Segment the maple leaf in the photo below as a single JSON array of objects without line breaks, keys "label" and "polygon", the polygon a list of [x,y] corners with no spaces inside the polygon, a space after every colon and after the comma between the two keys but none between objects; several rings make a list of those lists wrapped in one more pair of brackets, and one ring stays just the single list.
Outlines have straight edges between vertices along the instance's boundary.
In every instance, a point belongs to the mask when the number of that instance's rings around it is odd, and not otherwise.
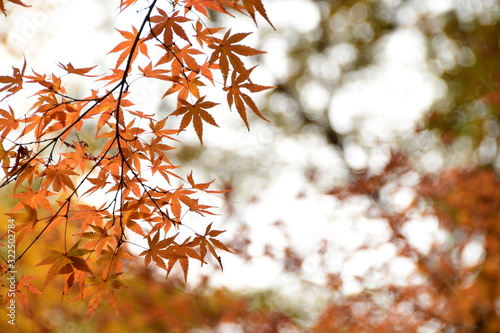
[{"label": "maple leaf", "polygon": [[163,232],[168,233],[168,232],[175,223],[174,221],[170,220],[167,216],[163,215],[161,217],[157,217],[151,220],[152,223],[155,223],[152,229],[149,231],[148,236],[163,229]]},{"label": "maple leaf", "polygon": [[183,189],[183,185],[182,185],[172,193],[167,193],[167,199],[171,207],[172,212],[178,221],[180,219],[181,211],[181,202],[184,203],[190,200],[191,199],[188,195],[195,193],[195,191],[186,189]]},{"label": "maple leaf", "polygon": [[268,17],[265,9],[263,4],[262,4],[261,0],[242,0],[243,4],[243,6],[247,11],[252,18],[255,24],[257,25],[255,14],[257,12],[269,23],[274,30],[276,30],[275,28]]},{"label": "maple leaf", "polygon": [[47,265],[51,265],[46,278],[43,288],[45,288],[51,280],[53,280],[57,275],[73,273],[74,269],[92,274],[93,274],[91,270],[83,258],[78,258],[91,252],[91,250],[83,249],[78,249],[79,241],[66,253],[53,250],[49,250],[51,254],[35,266]]},{"label": "maple leaf", "polygon": [[187,281],[187,277],[189,268],[189,258],[193,258],[199,260],[203,262],[203,259],[198,252],[197,252],[192,248],[193,244],[190,240],[189,236],[182,244],[174,243],[161,252],[160,256],[168,261],[167,272],[167,278],[175,265],[178,261],[184,273],[184,280]]},{"label": "maple leaf", "polygon": [[139,70],[142,72],[145,77],[149,77],[154,78],[161,80],[170,80],[173,78],[172,77],[165,74],[169,73],[169,70],[157,69],[153,69],[152,64],[151,62],[143,68],[139,65]]},{"label": "maple leaf", "polygon": [[[121,81],[124,78],[125,74],[124,70],[114,68],[110,70],[113,71],[111,72],[113,73],[106,76],[104,76],[98,79],[98,81],[107,81],[109,82],[105,85],[107,86],[113,83]],[[101,105],[103,104],[101,101]]]},{"label": "maple leaf", "polygon": [[170,165],[173,166],[166,156],[166,152],[175,149],[174,147],[161,143],[162,137],[155,137],[151,142],[151,144],[145,145],[144,150],[148,150],[149,155],[152,159],[152,161],[154,165],[154,160],[156,155],[159,158],[165,157],[164,162],[165,162]]},{"label": "maple leaf", "polygon": [[180,125],[179,130],[183,130],[191,123],[192,123],[202,145],[203,143],[203,121],[204,121],[214,126],[219,127],[216,123],[213,117],[206,110],[218,105],[218,103],[208,101],[204,101],[205,95],[196,101],[194,105],[182,99],[179,100],[182,106],[175,111],[171,114],[173,116],[184,115],[181,121]]},{"label": "maple leaf", "polygon": [[[199,55],[204,53],[201,51],[191,47],[188,45],[180,49],[175,45],[171,45],[173,46],[169,47],[170,52],[165,53],[159,60],[157,64],[158,65],[167,63],[175,59],[171,66],[171,70],[173,77],[183,75],[183,70],[186,69],[195,72],[199,72],[200,67],[192,55]],[[173,78],[169,78],[170,80]]]},{"label": "maple leaf", "polygon": [[72,211],[68,221],[78,221],[81,225],[81,231],[83,232],[89,227],[101,227],[103,224],[104,216],[107,215],[107,212],[102,210],[105,204],[103,204],[97,210],[95,206],[81,205],[74,205],[74,211]]},{"label": "maple leaf", "polygon": [[[9,173],[9,175],[14,175],[17,177],[15,187],[16,190],[22,183],[27,182],[30,186],[34,180],[38,178],[40,174],[38,160],[35,159],[30,161],[20,161],[18,165],[16,160],[17,167],[16,164]],[[19,157],[19,151],[17,156]]]},{"label": "maple leaf", "polygon": [[210,223],[206,228],[204,236],[207,236],[214,237],[218,236],[223,233],[227,231],[223,230],[212,230],[211,228],[213,223]]},{"label": "maple leaf", "polygon": [[223,39],[216,38],[217,43],[207,45],[214,50],[208,62],[211,64],[218,60],[219,60],[219,65],[224,78],[224,83],[226,83],[229,72],[229,64],[231,64],[234,70],[240,73],[243,73],[247,71],[243,62],[238,55],[249,56],[261,54],[265,53],[265,52],[257,50],[248,46],[239,44],[236,44],[252,33],[237,33],[231,36],[231,29],[229,29],[224,36]]},{"label": "maple leaf", "polygon": [[192,174],[192,172],[191,172],[187,175],[187,179],[190,184],[192,187],[192,188],[204,191],[208,189],[211,184],[215,181],[215,179],[207,183],[200,183],[196,184],[194,181]]},{"label": "maple leaf", "polygon": [[[100,115],[98,121],[96,132],[96,138],[106,137],[102,133],[99,137],[97,135],[100,131],[108,125],[113,128],[113,125],[108,122],[117,106],[118,101],[115,98],[113,94],[108,94],[99,104],[95,106],[91,109],[85,112],[84,119],[89,119],[96,115]],[[110,140],[107,144],[111,144],[116,141]],[[103,148],[103,152],[108,148]],[[112,133],[116,133],[113,130]],[[117,73],[117,78],[119,75]],[[106,136],[109,138],[110,136]]]},{"label": "maple leaf", "polygon": [[117,30],[125,39],[125,40],[114,47],[109,53],[121,52],[117,61],[116,67],[119,67],[127,57],[130,57],[130,62],[133,62],[136,58],[139,52],[147,56],[148,56],[147,46],[144,43],[144,39],[138,39],[138,30],[132,25],[132,32]]},{"label": "maple leaf", "polygon": [[16,226],[15,231],[19,233],[17,238],[17,242],[21,242],[21,241],[25,236],[28,232],[35,230],[36,225],[39,220],[37,217],[37,210],[34,208],[21,201],[21,203],[27,213],[6,213],[5,215],[9,216],[16,220]]},{"label": "maple leaf", "polygon": [[[0,76],[0,84],[5,84],[5,87],[0,88],[0,92],[5,91],[11,93],[8,94],[0,100],[1,101],[12,95],[22,89],[23,85],[23,78],[26,66],[26,58],[25,60],[22,69],[12,67],[13,69],[13,76]],[[3,4],[2,0],[0,0],[0,10],[1,8],[5,15],[5,11],[3,9]],[[11,1],[14,2],[16,1]]]},{"label": "maple leaf", "polygon": [[246,109],[245,104],[247,104],[254,113],[261,118],[269,122],[260,112],[258,108],[254,102],[251,97],[241,91],[242,87],[252,92],[256,92],[274,88],[270,86],[265,86],[254,84],[249,80],[249,76],[252,71],[255,67],[254,67],[240,74],[233,72],[232,78],[230,86],[224,87],[224,90],[228,92],[227,97],[228,105],[231,106],[234,104],[240,116],[246,125],[247,129],[249,129],[249,126],[246,114]]},{"label": "maple leaf", "polygon": [[136,3],[137,0],[120,0],[120,7],[119,5],[120,11],[123,11],[130,6]]},{"label": "maple leaf", "polygon": [[55,195],[57,193],[48,191],[45,187],[37,191],[33,191],[33,188],[23,187],[24,191],[15,194],[14,197],[22,200],[14,206],[13,210],[15,210],[23,208],[23,203],[28,204],[33,208],[40,207],[54,214],[55,211],[48,199],[51,196]]},{"label": "maple leaf", "polygon": [[107,173],[102,169],[99,175],[99,177],[94,178],[88,177],[87,179],[93,186],[86,191],[83,195],[89,195],[100,189],[104,189],[108,183],[107,181],[108,173]]},{"label": "maple leaf", "polygon": [[76,74],[81,76],[94,77],[97,75],[94,75],[86,74],[97,66],[97,65],[91,67],[83,68],[75,68],[70,61],[67,65],[61,64],[63,63],[58,63],[58,66],[65,70],[70,74]]},{"label": "maple leaf", "polygon": [[109,277],[110,272],[118,273],[122,273],[122,260],[127,259],[135,259],[135,257],[128,253],[124,251],[122,247],[115,249],[108,245],[106,249],[101,252],[101,257],[97,260],[97,264],[104,266],[102,271],[102,275],[105,279],[108,275]]},{"label": "maple leaf", "polygon": [[233,253],[229,248],[220,241],[219,240],[214,238],[210,238],[210,242],[218,248],[225,251],[232,253]]},{"label": "maple leaf", "polygon": [[[132,126],[135,124],[135,119],[131,120],[133,121],[127,123],[125,127],[125,128],[120,131],[120,137],[124,140],[129,142],[133,142],[133,146],[132,149],[141,149],[141,147],[137,145],[141,144],[138,142],[134,141],[137,140],[138,136],[146,131],[140,127],[136,127]],[[129,104],[132,105],[134,104]]]},{"label": "maple leaf", "polygon": [[52,103],[56,105],[58,104],[54,92],[59,92],[65,94],[67,93],[62,85],[61,86],[62,82],[60,78],[54,74],[50,75],[43,74],[39,74],[33,71],[33,75],[27,75],[26,78],[29,79],[28,83],[36,83],[40,85],[44,88],[33,95],[33,96],[37,95],[40,96],[39,102],[33,106],[39,106],[43,102],[45,102],[48,98],[53,100],[57,103]]},{"label": "maple leaf", "polygon": [[166,157],[163,155],[160,156],[162,157],[156,158],[152,161],[151,167],[151,171],[153,175],[154,174],[158,171],[169,184],[170,184],[170,176],[177,177],[175,178],[181,179],[183,179],[182,178],[170,170],[174,170],[180,167],[172,165],[169,163],[165,164],[166,160],[165,162]]},{"label": "maple leaf", "polygon": [[128,203],[127,203],[123,205],[122,212],[123,224],[125,225],[131,230],[140,235],[144,237],[146,237],[146,236],[142,228],[138,223],[133,220],[136,220],[143,219],[145,215],[144,213],[138,212],[134,209],[136,208],[132,206]]},{"label": "maple leaf", "polygon": [[28,276],[26,275],[21,277],[17,282],[16,289],[16,293],[15,295],[29,316],[31,316],[31,313],[29,309],[29,304],[28,295],[22,291],[26,288],[28,292],[36,294],[43,294],[35,285],[31,284],[31,280],[39,278],[36,276]]},{"label": "maple leaf", "polygon": [[[222,243],[213,237],[215,237],[225,232],[225,230],[211,230],[212,224],[211,222],[206,228],[204,236],[199,235],[193,240],[193,244],[199,244],[200,254],[201,258],[204,259],[207,253],[207,249],[218,262],[222,270],[223,268],[221,257],[217,253],[214,245],[220,249],[232,253],[234,253],[229,249]],[[202,259],[201,264],[203,265],[204,261]]]},{"label": "maple leaf", "polygon": [[166,247],[168,247],[173,242],[175,238],[178,234],[175,234],[174,236],[160,240],[160,232],[156,232],[152,239],[149,235],[148,240],[149,249],[144,251],[140,253],[140,256],[145,255],[144,262],[144,266],[148,266],[152,259],[159,267],[166,268],[161,255]]},{"label": "maple leaf", "polygon": [[185,13],[193,9],[206,16],[206,17],[210,17],[209,16],[207,9],[211,9],[211,10],[229,15],[235,17],[225,9],[221,4],[216,1],[212,0],[185,0]]},{"label": "maple leaf", "polygon": [[160,15],[157,15],[150,18],[150,22],[155,23],[155,24],[151,30],[150,35],[146,38],[150,39],[158,37],[163,33],[163,43],[167,46],[171,46],[174,41],[174,34],[175,34],[189,43],[190,43],[189,38],[180,24],[191,20],[183,16],[178,16],[178,11],[173,12],[170,17],[166,12],[159,8],[157,8]]},{"label": "maple leaf", "polygon": [[194,36],[199,44],[203,47],[203,43],[208,45],[213,44],[217,42],[217,39],[215,38],[215,34],[220,31],[224,29],[222,28],[206,27],[206,26],[201,20],[197,20],[195,25],[193,27],[196,33]]},{"label": "maple leaf", "polygon": [[123,283],[118,280],[120,274],[116,273],[105,279],[100,275],[93,277],[87,278],[88,285],[83,291],[83,296],[77,296],[74,301],[76,300],[83,299],[90,297],[87,310],[87,313],[84,321],[86,322],[90,316],[97,308],[102,301],[105,300],[112,306],[116,313],[118,313],[118,306],[115,293],[115,289],[122,289],[127,287]]},{"label": "maple leaf", "polygon": [[200,81],[198,77],[196,72],[192,72],[187,76],[183,73],[179,76],[173,76],[171,80],[173,84],[165,93],[163,96],[164,97],[178,91],[179,93],[177,97],[178,101],[178,105],[180,105],[180,99],[186,100],[190,94],[199,99],[200,95],[198,86],[204,86],[204,83]]},{"label": "maple leaf", "polygon": [[230,190],[224,190],[220,191],[216,190],[207,190],[210,186],[215,180],[214,178],[211,182],[203,183],[195,183],[194,178],[193,180],[192,172],[191,172],[187,175],[187,179],[192,188],[203,191],[207,193],[224,193],[232,191]]},{"label": "maple leaf", "polygon": [[14,112],[10,106],[9,107],[10,112],[7,111],[3,109],[0,109],[0,119],[3,119],[0,123],[0,130],[4,129],[3,130],[3,131],[0,135],[0,136],[3,140],[10,131],[18,128],[19,124],[20,123],[16,120]]},{"label": "maple leaf", "polygon": [[67,166],[55,165],[49,165],[44,173],[45,177],[42,183],[44,187],[49,187],[47,186],[52,185],[53,190],[56,192],[64,191],[68,186],[71,190],[75,191],[75,186],[69,177],[73,175],[79,175],[74,172],[71,168]]},{"label": "maple leaf", "polygon": [[116,239],[113,235],[108,233],[108,229],[107,228],[94,225],[90,225],[90,227],[93,231],[86,232],[79,234],[83,237],[91,240],[85,245],[85,249],[92,249],[96,255],[100,255],[103,250],[104,246],[110,244],[114,246],[116,245]]},{"label": "maple leaf", "polygon": [[[11,147],[7,152],[5,149],[1,140],[0,143],[0,159],[2,162],[2,168],[4,169],[4,173],[7,175],[9,174],[9,170],[11,163],[11,159],[12,159],[19,155],[14,151],[15,147]],[[14,165],[13,170],[16,170],[19,165],[19,163],[17,163],[18,165]],[[16,162],[18,162],[19,162],[20,158],[16,158]]]},{"label": "maple leaf", "polygon": [[207,62],[206,62],[200,67],[200,71],[199,71],[202,76],[206,78],[214,85],[215,85],[213,77],[212,70],[220,69],[220,66],[217,64],[210,64]]},{"label": "maple leaf", "polygon": [[[8,1],[15,4],[25,7],[31,7],[18,0],[6,0]],[[3,13],[6,17],[7,16],[7,12],[4,6],[4,0],[0,0],[0,9]]]},{"label": "maple leaf", "polygon": [[72,146],[74,147],[75,151],[67,153],[61,153],[61,155],[66,157],[66,163],[68,163],[71,167],[73,169],[77,166],[79,166],[82,174],[84,173],[86,166],[86,165],[89,160],[87,152],[86,154],[86,149],[88,145],[82,142],[75,142]]},{"label": "maple leaf", "polygon": [[175,139],[172,135],[180,133],[178,129],[166,129],[165,127],[168,117],[166,117],[154,123],[151,119],[149,126],[152,131],[152,134],[157,136],[157,138],[162,138],[169,139],[175,141],[180,142],[179,140]]}]

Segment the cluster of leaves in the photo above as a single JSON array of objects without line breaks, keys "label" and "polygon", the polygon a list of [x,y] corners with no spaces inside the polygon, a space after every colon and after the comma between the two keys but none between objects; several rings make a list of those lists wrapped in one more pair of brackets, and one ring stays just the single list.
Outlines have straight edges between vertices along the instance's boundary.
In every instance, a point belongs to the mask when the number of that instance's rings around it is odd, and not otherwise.
[{"label": "cluster of leaves", "polygon": [[[30,295],[31,316],[29,318],[24,311],[19,311],[15,329],[21,332],[119,332],[126,331],[149,332],[173,332],[180,333],[201,330],[214,332],[232,328],[246,332],[278,332],[287,328],[296,326],[285,304],[276,309],[267,300],[273,292],[240,294],[225,288],[212,288],[205,283],[209,278],[198,285],[192,284],[187,287],[179,277],[172,276],[168,279],[159,279],[155,271],[136,262],[131,262],[130,269],[135,270],[133,275],[127,274],[121,281],[128,286],[127,291],[116,293],[116,300],[119,305],[120,312],[116,315],[106,304],[92,315],[86,322],[82,324],[82,319],[85,315],[85,304],[78,302],[72,303],[62,302],[58,290],[61,281],[56,280],[48,286],[43,295]],[[13,331],[12,326],[3,319],[0,323],[0,330],[7,332]],[[54,313],[58,313],[57,320],[54,320]],[[40,257],[39,253],[33,257]]]},{"label": "cluster of leaves", "polygon": [[[1,271],[6,274],[44,237],[59,228],[77,225],[80,232],[74,235],[65,234],[60,244],[52,244],[52,251],[38,266],[50,265],[43,287],[60,275],[64,281],[63,294],[75,293],[75,300],[89,298],[87,318],[105,298],[116,309],[115,290],[125,287],[120,279],[123,269],[123,261],[135,258],[126,251],[127,244],[134,244],[130,239],[129,231],[147,239],[148,247],[141,253],[147,266],[152,262],[168,274],[178,262],[187,279],[190,258],[205,264],[209,253],[222,265],[218,250],[231,251],[216,238],[223,232],[207,226],[203,234],[195,232],[188,222],[185,213],[212,214],[211,206],[199,203],[199,193],[215,194],[223,192],[209,189],[212,182],[197,183],[190,172],[184,179],[168,156],[174,144],[182,144],[175,136],[191,124],[203,144],[203,123],[218,126],[212,114],[217,104],[204,94],[205,87],[213,85],[226,94],[228,106],[235,108],[248,128],[247,108],[265,120],[249,94],[271,88],[253,83],[250,77],[252,70],[245,63],[243,58],[264,53],[240,43],[249,33],[233,33],[229,28],[224,34],[220,33],[224,28],[206,26],[209,10],[233,16],[232,11],[250,16],[255,22],[257,13],[269,20],[260,0],[240,1],[213,0],[205,1],[179,0],[164,2],[153,0],[144,11],[144,16],[140,26],[118,31],[124,39],[108,52],[117,56],[116,65],[106,74],[98,74],[96,66],[79,68],[71,63],[59,63],[64,75],[28,72],[26,61],[10,75],[0,76],[0,98],[12,104],[19,92],[28,89],[36,90],[30,110],[19,117],[12,108],[2,109],[0,158],[5,176],[1,186],[13,185],[18,202],[8,215],[16,221],[18,256],[14,261],[2,263]],[[139,80],[159,80],[166,88],[164,96],[173,96],[177,102],[167,117],[162,118],[153,112],[138,109],[130,93]],[[87,97],[74,97],[66,88],[66,76],[76,76],[102,83],[104,87],[93,89]],[[94,141],[104,142],[97,153],[91,147],[94,143],[79,139],[88,127],[95,127]],[[120,13],[135,5],[135,0],[121,0]],[[24,286],[25,277],[20,277],[17,293],[25,293]],[[181,233],[183,226],[195,234],[188,237]],[[101,202],[92,206],[92,198],[98,195]],[[173,120],[182,115],[179,126]],[[40,291],[28,286],[27,291]],[[1,0],[0,9],[6,13]]]}]

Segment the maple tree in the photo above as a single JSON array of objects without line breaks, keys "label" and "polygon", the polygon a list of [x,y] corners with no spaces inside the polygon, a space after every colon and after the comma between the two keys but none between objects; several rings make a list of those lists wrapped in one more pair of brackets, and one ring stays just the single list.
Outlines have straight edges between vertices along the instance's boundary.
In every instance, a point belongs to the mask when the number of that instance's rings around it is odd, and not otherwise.
[{"label": "maple tree", "polygon": [[[261,1],[189,0],[162,1],[154,0],[141,9],[143,21],[127,30],[118,30],[122,40],[109,50],[109,57],[115,57],[115,65],[104,74],[95,66],[81,67],[72,63],[58,63],[62,73],[40,73],[30,67],[26,58],[21,66],[13,67],[13,74],[0,76],[0,100],[8,103],[8,109],[0,109],[2,146],[0,151],[4,176],[0,188],[12,185],[17,203],[7,216],[15,221],[17,257],[1,264],[2,274],[7,274],[41,243],[49,239],[51,234],[64,229],[60,241],[51,244],[48,255],[35,266],[49,266],[41,290],[31,286],[29,281],[36,278],[33,274],[19,277],[16,290],[24,307],[29,310],[27,293],[39,293],[55,280],[62,277],[64,295],[72,295],[74,300],[88,299],[86,321],[105,299],[118,312],[115,291],[126,286],[121,281],[125,261],[135,259],[127,250],[134,245],[142,250],[145,266],[152,264],[165,271],[166,277],[178,264],[187,280],[190,260],[205,265],[210,255],[223,268],[219,251],[233,252],[216,237],[225,231],[212,229],[212,223],[207,225],[204,233],[198,232],[199,226],[191,225],[189,212],[204,216],[214,214],[211,206],[200,202],[202,194],[217,195],[226,192],[211,189],[212,182],[202,183],[195,181],[191,171],[184,179],[178,166],[171,162],[169,152],[182,143],[176,136],[192,125],[202,145],[204,122],[216,127],[215,110],[225,109],[207,89],[211,85],[227,96],[226,110],[234,106],[248,128],[247,108],[265,120],[249,94],[272,88],[255,84],[249,76],[254,68],[249,66],[244,58],[264,53],[241,43],[250,33],[237,33],[223,27],[209,27],[210,16],[215,12],[234,17],[234,13],[247,14],[256,24],[257,14],[271,24]],[[172,96],[177,101],[165,117],[152,110],[143,110],[130,93],[141,80],[160,80],[166,89],[163,97]],[[75,95],[65,84],[75,75],[98,84],[85,96]],[[33,102],[26,112],[10,106],[27,90],[35,92],[29,99]],[[137,9],[136,1],[117,2],[120,13]],[[100,145],[80,139],[83,130],[88,131],[89,126],[94,127],[94,138]],[[130,233],[147,240],[147,247],[136,243]],[[8,16],[4,3],[0,0],[0,10]],[[20,1],[10,1],[15,4],[28,7]],[[180,125],[175,119],[181,115]]]},{"label": "maple tree", "polygon": [[[279,25],[290,65],[277,78],[277,86],[260,106],[278,140],[285,136],[293,149],[283,161],[269,151],[265,136],[251,128],[259,146],[251,151],[218,151],[212,162],[199,149],[218,150],[205,139],[204,146],[177,142],[179,129],[191,131],[197,142],[207,138],[207,127],[223,126],[215,111],[226,105],[236,110],[247,127],[247,111],[258,114],[249,100],[251,93],[268,88],[249,81],[254,66],[242,62],[245,72],[238,72],[241,49],[257,56],[258,51],[241,46],[247,32],[211,27],[189,15],[195,10],[203,16],[244,11],[252,18],[262,13],[259,1],[241,1],[243,7],[231,8],[232,1],[186,1],[174,10],[161,9],[173,18],[170,22],[158,10],[133,50],[130,38],[141,25],[116,32],[120,39],[110,56],[121,64],[100,77],[94,64],[59,63],[67,78],[74,76],[99,80],[109,91],[122,80],[128,52],[134,59],[130,76],[168,83],[160,95],[172,99],[171,117],[159,118],[133,106],[134,79],[130,79],[123,93],[124,124],[120,125],[124,157],[130,161],[123,182],[114,159],[101,161],[108,172],[95,171],[88,179],[81,202],[74,195],[66,218],[64,209],[40,238],[52,252],[36,251],[39,241],[19,263],[26,272],[17,283],[17,298],[32,318],[19,321],[19,331],[99,331],[184,332],[195,331],[278,332],[499,332],[500,291],[498,287],[500,254],[498,171],[499,104],[498,13],[491,1],[478,1],[483,7],[472,10],[457,5],[441,12],[421,7],[418,1],[399,2],[355,0],[331,2],[303,0],[319,11],[316,27],[302,30],[291,20]],[[447,88],[429,105],[413,129],[389,142],[375,137],[368,127],[372,119],[358,119],[347,129],[334,121],[329,103],[348,81],[381,74],[370,69],[384,66],[379,51],[393,37],[410,31],[421,37],[428,70]],[[270,188],[282,174],[298,170],[306,185],[296,196],[297,205],[278,212],[279,203],[273,200],[269,226],[270,242],[262,245],[262,256],[257,253],[262,241],[253,239],[252,227],[261,221],[244,221],[235,232],[238,236],[219,244],[220,231],[207,221],[207,226],[188,225],[199,232],[182,236],[191,210],[207,216],[211,210],[197,193],[210,193],[212,182],[200,182],[190,171],[181,182],[178,165],[172,165],[174,146],[183,165],[190,163],[225,181],[225,188],[246,188],[251,190],[225,192],[227,219],[246,219],[245,209],[268,199],[262,188]],[[28,173],[7,204],[19,228],[17,235],[26,246],[65,201],[52,187],[81,192],[74,180],[94,163],[92,150],[102,151],[113,134],[96,133],[105,137],[92,142],[68,135],[61,152],[71,168],[50,168],[39,184],[49,177],[51,186],[40,191],[26,184],[36,182],[37,173]],[[225,246],[247,262],[263,258],[282,270],[279,283],[285,290],[236,291],[211,285],[211,272],[197,283],[186,287],[183,273],[193,269],[191,263],[219,262]],[[111,197],[117,190],[132,196],[144,189],[132,186],[137,167],[141,167],[138,179],[158,175],[172,184],[166,194],[124,203],[125,213],[117,219],[145,241],[136,261],[127,250],[136,247],[126,238],[116,251],[116,234],[107,224],[114,210],[102,217],[100,204],[93,207],[92,196],[104,188]],[[58,126],[66,112],[76,118],[96,101],[69,101],[51,113],[62,95],[52,100],[39,102],[39,107],[53,115],[51,122],[31,126],[34,134]],[[40,77],[30,72],[29,59],[0,77],[2,94],[17,96],[36,79],[21,79],[25,76]],[[2,141],[3,170],[18,169],[33,153],[33,147],[23,145],[9,151],[12,142]],[[355,234],[349,234],[346,226],[321,229],[316,219],[322,209],[354,225]],[[19,110],[11,104],[2,108],[1,135],[12,135]],[[142,202],[167,202],[169,220],[159,215],[146,230],[142,229],[144,219],[153,209]],[[117,120],[112,112],[102,116],[107,110],[96,105],[87,115],[104,124]],[[203,84],[219,86],[225,95],[220,101],[205,93]],[[351,162],[353,146],[368,158],[363,166]],[[287,229],[291,215],[304,207],[306,214],[298,214],[299,229]],[[102,101],[111,105],[118,102],[119,88]],[[317,155],[334,155],[336,160],[323,166]],[[316,89],[332,91],[330,99],[316,98]],[[351,219],[341,207],[359,203]],[[156,57],[152,43],[171,50]],[[61,89],[57,78],[47,74],[44,80]],[[385,227],[382,234],[371,234],[372,225]],[[159,133],[165,139],[148,141],[151,132]],[[121,9],[134,8],[134,1],[123,1]],[[394,198],[403,193],[411,199],[399,203]],[[353,262],[365,269],[352,275]],[[350,242],[347,251],[338,244],[344,238]],[[69,302],[61,302],[61,290],[69,297]],[[19,123],[16,134],[31,124]],[[0,320],[0,331],[12,328]],[[307,238],[316,228],[321,237]],[[269,271],[261,271],[259,278],[268,278]],[[390,261],[378,260],[390,252]],[[99,91],[92,91],[92,98],[100,98]],[[219,44],[207,47],[216,37]],[[157,24],[152,34],[145,31]],[[112,311],[95,311],[101,306]],[[266,46],[266,35],[259,37]],[[43,271],[36,275],[29,268]],[[279,213],[285,218],[274,221]]]}]

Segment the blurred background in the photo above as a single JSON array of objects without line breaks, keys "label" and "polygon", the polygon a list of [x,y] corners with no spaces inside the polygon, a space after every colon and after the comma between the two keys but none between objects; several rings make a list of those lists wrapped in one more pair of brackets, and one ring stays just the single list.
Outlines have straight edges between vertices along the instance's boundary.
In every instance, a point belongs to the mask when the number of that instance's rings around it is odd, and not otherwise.
[{"label": "blurred background", "polygon": [[[356,1],[271,0],[263,1],[276,30],[260,19],[258,31],[250,37],[253,46],[268,52],[256,59],[255,81],[277,88],[257,98],[262,112],[271,122],[251,118],[249,133],[234,112],[215,116],[222,129],[206,128],[204,147],[200,147],[194,133],[186,134],[183,146],[175,152],[174,160],[207,181],[215,178],[218,189],[234,189],[221,200],[210,198],[221,214],[212,220],[217,229],[226,229],[225,240],[237,255],[223,254],[224,272],[215,265],[192,270],[187,286],[176,276],[167,280],[138,263],[130,263],[132,273],[124,276],[128,288],[119,293],[120,314],[116,315],[109,306],[99,310],[83,325],[86,304],[54,296],[33,295],[31,318],[18,318],[18,331],[61,332],[419,332],[500,332],[500,193],[498,148],[500,103],[500,4],[495,0],[376,0]],[[11,71],[10,66],[26,57],[34,69],[55,68],[55,61],[76,63],[85,54],[82,66],[97,63],[107,67],[107,60],[88,46],[98,42],[107,45],[116,37],[115,25],[130,26],[131,17],[116,16],[113,5],[95,1],[88,4],[53,0],[14,20],[23,8],[12,8],[12,15],[0,21],[1,71]],[[253,21],[244,18],[228,23],[224,17],[214,16],[215,24],[230,24],[234,32],[254,31]],[[141,87],[134,98],[148,104],[148,93],[157,87]],[[55,33],[70,22],[76,26],[75,31]],[[31,257],[34,265],[42,258]]]}]

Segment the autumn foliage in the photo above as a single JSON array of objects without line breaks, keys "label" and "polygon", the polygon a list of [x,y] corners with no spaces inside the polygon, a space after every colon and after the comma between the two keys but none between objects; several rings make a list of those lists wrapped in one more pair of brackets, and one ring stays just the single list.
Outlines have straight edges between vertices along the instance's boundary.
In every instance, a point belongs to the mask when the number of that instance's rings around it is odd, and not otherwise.
[{"label": "autumn foliage", "polygon": [[[62,293],[75,300],[88,299],[86,320],[105,299],[117,311],[116,291],[126,286],[121,280],[125,262],[136,259],[126,250],[132,246],[138,247],[145,266],[153,265],[164,271],[166,276],[178,265],[186,280],[192,260],[204,265],[212,256],[222,269],[220,251],[232,251],[217,238],[224,231],[215,229],[208,221],[203,233],[198,226],[190,226],[190,216],[194,213],[203,216],[214,214],[211,206],[201,201],[207,196],[224,192],[211,189],[212,182],[199,182],[191,172],[185,174],[169,157],[170,151],[181,145],[178,134],[193,127],[201,144],[206,126],[218,126],[216,114],[219,110],[235,109],[248,128],[248,110],[265,120],[250,94],[272,88],[252,82],[251,75],[253,68],[245,58],[264,53],[243,44],[248,34],[210,25],[209,17],[215,12],[233,17],[238,13],[246,15],[256,22],[258,15],[271,24],[260,0],[227,1],[223,0],[198,1],[188,0],[162,1],[153,0],[145,9],[140,8],[143,15],[142,22],[125,30],[118,30],[122,41],[102,52],[114,59],[114,66],[106,71],[92,64],[59,63],[60,70],[54,73],[41,73],[29,67],[29,60],[25,60],[0,77],[0,99],[14,106],[16,98],[23,99],[22,91],[34,91],[28,100],[32,105],[25,111],[10,107],[0,109],[1,161],[4,177],[1,187],[12,185],[17,203],[8,215],[15,223],[17,254],[2,262],[1,272],[7,274],[22,263],[31,251],[36,251],[39,243],[50,242],[52,233],[64,235],[52,245],[31,276],[19,276],[16,289],[17,297],[29,312],[29,293],[39,294],[57,279],[63,279]],[[163,98],[174,101],[164,117],[135,103],[132,92],[144,80],[160,81],[164,88]],[[66,87],[66,81],[75,76],[93,82],[93,88],[84,96],[75,94]],[[121,0],[118,11],[136,10],[135,1]],[[217,96],[207,92],[214,87],[227,97],[223,103],[216,102]],[[131,232],[148,241],[146,246],[136,244],[131,239]],[[93,139],[81,139],[83,130],[88,132],[92,127]],[[49,268],[45,276],[32,275],[44,267]],[[39,278],[44,281],[40,289],[30,282]],[[4,2],[0,0],[0,10],[7,15]],[[10,1],[15,4],[26,6],[21,1]]]},{"label": "autumn foliage", "polygon": [[[2,172],[0,209],[7,213],[0,227],[1,312],[0,331],[30,332],[336,332],[500,333],[500,150],[499,9],[497,1],[477,0],[477,7],[451,2],[383,1],[374,0],[273,2],[273,24],[260,0],[116,0],[112,42],[100,51],[106,67],[85,58],[58,59],[56,51],[43,71],[24,50],[0,72],[0,161]],[[252,127],[250,145],[242,140],[223,147],[213,143],[212,132],[227,127],[221,113],[231,110],[242,129]],[[0,0],[0,8],[6,21],[37,9],[34,1]],[[231,222],[227,234],[213,218],[219,198],[224,199],[224,219]],[[276,88],[256,80],[260,59]],[[1,28],[0,43],[8,49],[16,28]],[[261,27],[256,44],[248,42],[255,36],[238,24],[244,22]],[[17,326],[9,324],[8,305],[17,301]],[[269,289],[248,289],[247,280],[266,282]],[[231,289],[217,278],[231,276],[231,284],[242,289]],[[144,99],[137,91],[155,85]],[[251,118],[269,119],[261,128]],[[257,92],[270,92],[256,103]],[[408,89],[389,91],[394,83]],[[396,108],[389,118],[382,110]],[[268,45],[273,51],[261,58]]]},{"label": "autumn foliage", "polygon": [[[414,171],[402,154],[394,154],[383,173],[370,176],[361,176],[348,187],[332,190],[331,194],[343,199],[350,195],[364,195],[372,197],[371,216],[386,220],[391,230],[389,242],[397,249],[396,258],[408,259],[416,265],[408,282],[403,285],[393,282],[389,273],[387,283],[371,288],[370,275],[359,277],[360,283],[367,287],[360,293],[346,297],[327,306],[314,328],[314,332],[336,332],[344,330],[351,332],[418,332],[423,326],[441,331],[447,329],[463,332],[497,332],[500,328],[498,305],[500,271],[498,267],[500,239],[498,223],[500,202],[499,181],[492,168],[453,168],[438,175],[422,177],[415,187],[417,199],[405,209],[398,211],[378,200],[387,185],[405,173]],[[429,250],[424,250],[405,229],[416,217],[416,212],[422,213],[422,204],[426,207],[422,215],[437,219],[438,229],[447,239],[446,243],[436,238],[431,241]],[[466,256],[471,247],[484,247],[483,255],[471,261]],[[342,286],[338,277],[330,276],[338,284],[329,284],[336,293]]]}]

